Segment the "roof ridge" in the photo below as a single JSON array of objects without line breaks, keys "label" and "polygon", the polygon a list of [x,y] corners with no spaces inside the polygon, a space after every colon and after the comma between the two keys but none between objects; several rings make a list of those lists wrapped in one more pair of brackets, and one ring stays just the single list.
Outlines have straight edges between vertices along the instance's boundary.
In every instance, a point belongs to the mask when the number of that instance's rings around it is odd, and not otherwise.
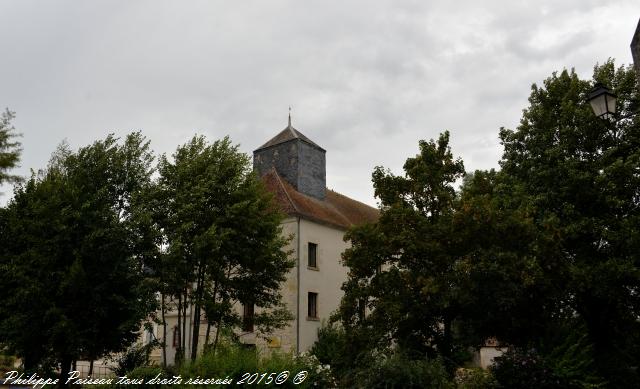
[{"label": "roof ridge", "polygon": [[287,128],[291,133],[294,137],[295,138],[300,139],[299,132],[289,124]]}]

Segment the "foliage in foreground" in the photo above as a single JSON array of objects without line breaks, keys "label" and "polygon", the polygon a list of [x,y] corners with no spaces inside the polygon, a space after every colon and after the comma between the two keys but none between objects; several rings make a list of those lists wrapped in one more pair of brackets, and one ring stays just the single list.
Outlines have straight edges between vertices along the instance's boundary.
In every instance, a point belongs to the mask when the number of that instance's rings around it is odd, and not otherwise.
[{"label": "foliage in foreground", "polygon": [[14,370],[14,365],[16,358],[13,356],[7,355],[0,353],[0,377],[4,377],[4,374],[9,371]]},{"label": "foliage in foreground", "polygon": [[[180,367],[171,367],[164,369],[156,365],[144,366],[139,366],[127,373],[127,377],[133,379],[142,379],[146,382],[158,376],[169,379],[179,375],[182,379],[182,383],[173,385],[156,385],[156,387],[177,388],[193,388],[194,385],[185,383],[190,379],[233,379],[233,387],[256,387],[308,388],[313,387],[328,388],[335,387],[335,383],[327,366],[321,365],[314,356],[305,354],[298,356],[276,352],[261,355],[254,349],[235,343],[221,342],[215,353],[210,350],[199,356],[195,361],[186,363]],[[281,372],[289,377],[282,384],[276,385],[274,380]],[[306,373],[306,378],[297,385],[293,383],[294,376]],[[220,385],[210,384],[205,387],[229,387],[229,385]],[[244,378],[243,384],[236,384]]]},{"label": "foliage in foreground", "polygon": [[[499,383],[498,388],[521,388],[525,389],[544,388],[570,389],[593,388],[601,388],[606,387],[606,383],[593,374],[592,372],[579,365],[584,362],[583,358],[568,359],[569,355],[559,358],[552,356],[544,355],[533,349],[513,348],[501,356],[496,358],[490,370],[495,379]],[[567,352],[572,350],[563,350]]]},{"label": "foliage in foreground", "polygon": [[135,343],[131,346],[115,360],[116,364],[112,369],[116,376],[123,376],[127,374],[127,372],[133,371],[140,368],[150,367],[150,354],[153,348],[157,347],[157,342],[152,342],[145,345],[140,345],[139,343]]},{"label": "foliage in foreground", "polygon": [[[227,138],[209,143],[203,136],[197,136],[177,148],[171,159],[161,156],[158,169],[160,175],[156,188],[155,214],[166,245],[166,254],[154,269],[159,279],[163,299],[173,296],[174,304],[163,304],[162,311],[173,308],[178,310],[178,330],[183,333],[193,333],[192,339],[181,337],[178,356],[186,349],[187,342],[191,344],[191,355],[184,355],[185,359],[195,360],[198,348],[200,320],[195,320],[192,331],[187,331],[185,321],[187,305],[192,305],[194,317],[207,319],[205,346],[216,347],[220,334],[217,329],[227,327],[256,326],[260,332],[266,333],[286,325],[292,316],[282,303],[280,287],[293,263],[284,249],[287,239],[282,233],[281,222],[283,217],[272,200],[272,196],[252,170],[250,158]],[[252,323],[244,323],[233,307],[237,304],[256,307]]]},{"label": "foliage in foreground", "polygon": [[[511,382],[505,377],[516,376],[515,382],[536,382],[537,377],[548,377],[539,385],[557,385],[636,387],[640,384],[640,259],[640,121],[637,114],[640,104],[636,74],[631,66],[615,68],[613,60],[594,68],[593,80],[581,80],[573,70],[554,73],[540,86],[534,85],[520,124],[515,130],[501,129],[500,138],[504,148],[500,171],[480,171],[467,175],[460,191],[454,189],[454,182],[465,173],[460,159],[454,158],[449,146],[449,132],[444,132],[436,140],[420,141],[420,154],[407,159],[401,176],[377,166],[372,176],[376,197],[380,199],[381,216],[377,224],[357,226],[346,233],[352,244],[342,257],[350,275],[343,287],[345,294],[337,316],[345,330],[346,350],[357,350],[358,355],[345,354],[354,362],[400,350],[414,360],[441,358],[450,374],[464,362],[465,350],[481,347],[489,337],[520,350],[537,350],[536,358],[518,360],[526,364],[531,362],[530,377],[513,374],[497,375],[498,381]],[[586,99],[595,82],[605,83],[619,96],[613,121],[595,117]]]},{"label": "foliage in foreground", "polygon": [[73,360],[94,360],[111,353],[122,351],[137,338],[141,323],[154,309],[155,298],[142,272],[148,248],[155,245],[148,237],[139,195],[146,190],[152,171],[152,157],[147,140],[139,133],[133,133],[121,141],[112,136],[73,152],[62,146],[54,155],[46,171],[35,174],[24,184],[16,188],[14,197],[6,208],[0,209],[0,272],[12,275],[0,284],[0,342],[11,352],[22,359],[26,371],[45,371],[59,364],[62,378],[66,376]]},{"label": "foliage in foreground", "polygon": [[366,388],[432,388],[436,389],[455,388],[452,383],[441,359],[432,360],[424,359],[421,360],[408,358],[400,354],[395,354],[390,357],[377,359],[368,366],[357,370],[350,380],[347,381],[349,387]]},{"label": "foliage in foreground", "polygon": [[372,355],[366,352],[359,352],[349,346],[350,342],[344,329],[337,324],[325,323],[319,331],[318,339],[310,351],[318,360],[322,364],[330,367],[330,371],[339,387],[350,388],[446,388],[469,389],[489,389],[494,388],[496,384],[490,372],[477,369],[458,369],[454,378],[446,369],[442,359],[431,359],[411,357],[401,352]]}]

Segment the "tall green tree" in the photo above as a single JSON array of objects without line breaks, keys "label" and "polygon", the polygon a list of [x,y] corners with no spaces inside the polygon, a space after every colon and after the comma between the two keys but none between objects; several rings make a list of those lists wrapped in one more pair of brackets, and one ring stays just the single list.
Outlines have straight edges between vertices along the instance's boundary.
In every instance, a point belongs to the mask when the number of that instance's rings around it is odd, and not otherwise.
[{"label": "tall green tree", "polygon": [[455,264],[452,259],[453,239],[451,226],[456,195],[453,185],[465,173],[462,161],[453,157],[449,145],[449,132],[444,132],[436,141],[420,141],[420,154],[407,160],[404,166],[405,176],[397,176],[379,166],[373,173],[374,194],[380,199],[381,214],[378,223],[354,228],[345,235],[352,245],[344,254],[344,264],[350,268],[348,281],[344,285],[345,294],[339,313],[348,335],[354,339],[364,340],[371,346],[364,349],[390,350],[393,345],[414,357],[443,356],[449,367],[453,366],[457,351],[454,343],[453,325],[458,316],[459,304]]},{"label": "tall green tree", "polygon": [[[593,349],[598,371],[614,387],[634,387],[640,384],[637,369],[640,363],[640,292],[640,160],[640,124],[638,120],[639,97],[636,77],[632,66],[615,68],[613,60],[594,68],[593,81],[581,80],[573,70],[555,73],[540,87],[534,85],[520,124],[515,131],[501,129],[500,136],[505,149],[501,164],[506,179],[518,192],[518,199],[532,210],[531,217],[541,237],[532,251],[543,275],[557,285],[559,294],[554,304],[546,307],[547,315],[571,315],[584,323]],[[612,121],[595,117],[586,99],[595,81],[608,85],[618,96],[618,109]]]},{"label": "tall green tree", "polygon": [[36,369],[48,360],[60,365],[61,377],[65,377],[75,359],[94,359],[123,350],[137,338],[141,323],[155,308],[154,290],[146,285],[143,269],[147,256],[153,255],[155,244],[147,230],[149,224],[141,217],[139,197],[150,180],[152,157],[146,140],[138,132],[128,136],[121,145],[112,135],[74,153],[65,148],[59,149],[46,171],[34,176],[24,185],[17,188],[14,197],[2,214],[2,229],[0,251],[0,265],[4,274],[11,275],[10,282],[0,284],[3,299],[0,303],[0,341],[24,359],[26,369]]},{"label": "tall green tree", "polygon": [[[291,316],[283,307],[280,292],[280,285],[293,265],[283,248],[287,241],[282,235],[280,224],[282,217],[271,196],[253,172],[247,155],[239,152],[227,137],[209,144],[204,137],[194,137],[191,141],[177,149],[172,161],[162,156],[159,167],[160,174],[158,195],[166,206],[161,209],[163,216],[159,219],[168,244],[166,263],[176,269],[173,280],[169,280],[167,285],[178,301],[183,335],[185,326],[184,311],[189,303],[193,306],[195,320],[190,342],[191,360],[195,359],[198,350],[201,318],[207,318],[206,342],[210,342],[210,329],[215,326],[214,348],[222,326],[236,327],[241,325],[241,319],[234,307],[239,304],[253,305],[258,309],[253,321],[264,332],[286,325]],[[182,351],[186,340],[183,336]]]},{"label": "tall green tree", "polygon": [[513,186],[508,183],[502,173],[493,170],[475,172],[466,176],[455,205],[455,212],[452,222],[454,246],[452,252],[458,276],[460,305],[459,331],[469,346],[480,347],[490,338],[495,338],[506,344],[526,345],[545,337],[552,322],[556,320],[557,310],[550,309],[557,297],[557,288],[541,268],[533,252],[540,238],[532,218],[532,209],[519,201]]},{"label": "tall green tree", "polygon": [[9,170],[17,165],[20,159],[21,147],[21,144],[14,139],[18,136],[15,132],[15,129],[10,122],[15,118],[15,113],[6,109],[0,117],[0,185],[4,182],[17,182],[21,179],[19,176],[8,174]]}]

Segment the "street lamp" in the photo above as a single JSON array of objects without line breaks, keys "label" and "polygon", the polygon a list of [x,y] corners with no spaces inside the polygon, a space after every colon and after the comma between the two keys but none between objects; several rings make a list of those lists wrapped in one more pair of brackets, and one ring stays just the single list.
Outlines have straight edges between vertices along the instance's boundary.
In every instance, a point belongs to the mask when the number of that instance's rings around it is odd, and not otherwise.
[{"label": "street lamp", "polygon": [[588,100],[596,116],[607,119],[613,116],[615,112],[617,96],[611,92],[612,91],[600,83],[596,83],[595,87],[588,96]]}]

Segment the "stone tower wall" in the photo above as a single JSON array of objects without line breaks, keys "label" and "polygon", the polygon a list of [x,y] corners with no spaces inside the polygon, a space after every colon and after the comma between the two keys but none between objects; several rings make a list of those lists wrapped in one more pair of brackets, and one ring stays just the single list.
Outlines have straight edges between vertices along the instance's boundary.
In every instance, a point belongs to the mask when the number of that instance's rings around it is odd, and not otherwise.
[{"label": "stone tower wall", "polygon": [[326,190],[326,159],[325,152],[315,147],[304,142],[299,142],[299,154],[298,161],[299,165],[298,176],[298,191],[320,199],[324,199]]},{"label": "stone tower wall", "polygon": [[299,139],[295,139],[262,149],[254,151],[254,169],[260,175],[264,175],[274,167],[280,176],[282,177],[300,192],[319,199],[324,199],[326,190],[326,162],[325,151]]}]

